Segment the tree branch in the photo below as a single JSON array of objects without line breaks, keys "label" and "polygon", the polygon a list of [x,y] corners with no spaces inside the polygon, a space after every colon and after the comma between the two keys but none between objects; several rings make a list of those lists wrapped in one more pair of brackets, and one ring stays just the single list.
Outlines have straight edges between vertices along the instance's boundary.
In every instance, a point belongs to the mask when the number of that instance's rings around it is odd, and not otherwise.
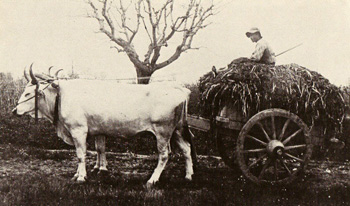
[{"label": "tree branch", "polygon": [[[177,46],[175,52],[165,61],[154,66],[154,71],[162,68],[170,64],[176,60],[180,57],[182,52],[191,49],[199,49],[197,48],[192,48],[192,42],[194,37],[200,29],[204,29],[207,25],[203,25],[206,19],[213,15],[212,11],[214,7],[213,4],[206,9],[201,8],[201,2],[196,3],[196,0],[191,0],[188,6],[185,16],[178,17],[172,26],[172,29],[168,36],[162,40],[163,45],[167,41],[177,32],[183,32],[183,38],[181,44]],[[181,22],[177,25],[176,25],[179,20]]]},{"label": "tree branch", "polygon": [[107,2],[109,1],[105,0],[104,5],[103,3],[102,14],[103,16],[110,28],[112,34],[114,37],[115,29],[113,22],[110,17],[108,13],[107,12]]},{"label": "tree branch", "polygon": [[[102,4],[103,2],[101,14],[99,11],[96,6],[91,2],[93,1],[89,1],[89,3],[93,10],[94,14],[94,18],[98,20],[100,27],[100,31],[107,35],[110,39],[112,41],[118,45],[119,46],[123,48],[122,50],[118,48],[118,52],[122,52],[120,51],[126,52],[131,62],[137,67],[146,71],[148,70],[148,67],[142,63],[139,59],[138,55],[134,48],[132,44],[132,40],[136,34],[138,30],[138,29],[135,30],[132,36],[132,38],[128,38],[127,40],[115,36],[115,30],[113,22],[110,17],[107,13],[108,8],[107,7],[107,0],[105,0],[101,1]],[[109,28],[109,30],[106,29],[106,25],[104,21],[107,21],[107,24]],[[118,47],[114,47],[112,48],[116,48]],[[103,17],[100,16],[102,15]]]},{"label": "tree branch", "polygon": [[[153,7],[151,10],[151,5],[150,0],[146,0],[148,5],[148,10],[149,14],[150,22],[152,26],[152,32],[153,38],[152,47],[154,48],[148,47],[153,50],[153,55],[152,59],[150,63],[151,68],[154,68],[157,61],[160,55],[160,51],[162,47],[164,45],[160,36],[165,36],[165,32],[167,27],[167,23],[166,19],[167,19],[169,15],[167,15],[167,7],[174,1],[172,0],[167,0],[167,2],[162,6],[160,10],[156,11],[155,12]],[[164,14],[164,24],[163,33],[157,36],[159,29],[160,22],[163,16],[163,12]],[[153,15],[154,13],[155,18],[155,22],[153,19]],[[153,8],[153,12],[152,11]]]},{"label": "tree branch", "polygon": [[[164,67],[170,64],[179,58],[183,52],[192,49],[199,49],[191,47],[193,40],[198,31],[205,28],[209,25],[206,21],[209,17],[213,15],[213,4],[205,8],[202,5],[201,0],[189,0],[184,16],[174,17],[174,0],[166,0],[164,4],[159,8],[154,8],[150,0],[134,0],[135,4],[134,8],[136,13],[136,17],[127,16],[130,14],[128,10],[131,4],[124,6],[122,0],[117,1],[109,0],[88,0],[93,12],[93,15],[89,15],[97,20],[100,27],[100,31],[110,38],[110,40],[117,45],[110,48],[116,48],[118,52],[125,52],[128,56],[130,60],[141,73],[150,75],[155,71]],[[145,30],[150,42],[143,61],[140,61],[137,53],[132,43],[139,31],[140,23]],[[161,50],[163,46],[168,46],[168,41],[181,32],[182,37],[173,54],[166,60],[157,64],[157,62],[161,54]],[[134,19],[134,24],[130,24],[130,18]],[[96,1],[97,6],[91,1]]]}]

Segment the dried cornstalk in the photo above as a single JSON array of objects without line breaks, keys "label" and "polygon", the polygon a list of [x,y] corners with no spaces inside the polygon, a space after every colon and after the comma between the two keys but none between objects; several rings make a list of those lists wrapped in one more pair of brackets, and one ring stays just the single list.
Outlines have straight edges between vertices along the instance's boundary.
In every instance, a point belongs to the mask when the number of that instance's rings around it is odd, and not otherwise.
[{"label": "dried cornstalk", "polygon": [[237,63],[233,62],[221,70],[215,75],[211,72],[203,76],[200,80],[199,88],[202,96],[203,108],[203,115],[209,117],[215,116],[222,107],[222,103],[229,101],[240,108],[243,116],[248,118],[260,111],[271,108],[281,108],[293,112],[302,118],[305,122],[311,126],[315,121],[321,124],[326,131],[331,135],[341,130],[341,126],[345,115],[345,102],[340,88],[332,84],[320,74],[303,67],[295,64],[271,66],[249,62]]}]

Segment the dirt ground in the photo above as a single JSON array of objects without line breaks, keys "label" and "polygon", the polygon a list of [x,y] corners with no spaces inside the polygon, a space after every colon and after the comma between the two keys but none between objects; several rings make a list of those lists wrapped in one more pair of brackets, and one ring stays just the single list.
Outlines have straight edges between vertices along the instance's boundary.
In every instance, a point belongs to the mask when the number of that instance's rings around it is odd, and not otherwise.
[{"label": "dirt ground", "polygon": [[[15,177],[15,176],[40,171],[40,173],[48,176],[61,177],[68,177],[76,172],[77,162],[75,158],[75,152],[68,150],[46,150],[47,154],[46,158],[62,158],[61,160],[45,159],[36,159],[26,160],[14,158],[15,159],[0,159],[0,178]],[[310,188],[326,188],[335,185],[345,187],[350,186],[350,162],[318,161],[311,161],[303,177],[296,181],[302,181],[309,185]],[[108,167],[112,174],[134,177],[146,180],[151,174],[157,163],[157,156],[140,155],[129,153],[108,153]],[[199,170],[196,176],[198,182],[203,178],[209,178],[202,174],[205,170],[215,173],[215,170],[224,176],[229,176],[236,175],[237,179],[227,180],[233,183],[243,178],[239,172],[225,166],[220,157],[199,156]],[[175,178],[181,178],[184,172],[184,168],[183,159],[178,155],[174,155],[169,161],[167,167],[162,176],[166,176],[161,179],[171,176],[181,176]],[[87,167],[91,169],[93,167],[95,159],[95,152],[89,151],[87,157]]]},{"label": "dirt ground", "polygon": [[[28,205],[45,204],[49,201],[50,205],[60,205],[84,203],[88,205],[111,204],[117,203],[123,205],[130,201],[130,195],[133,199],[131,204],[142,205],[161,205],[165,204],[176,205],[200,205],[269,205],[273,204],[280,205],[348,205],[350,198],[349,194],[350,180],[350,162],[312,161],[304,175],[290,185],[281,187],[271,186],[264,188],[257,186],[247,181],[240,172],[226,167],[219,157],[199,156],[199,165],[193,181],[189,183],[183,179],[185,171],[183,158],[177,154],[172,155],[161,177],[160,182],[150,197],[143,186],[151,174],[157,163],[157,156],[138,155],[130,153],[107,153],[109,174],[102,177],[88,173],[89,179],[85,186],[78,186],[70,180],[77,168],[77,163],[74,150],[47,150],[11,148],[11,146],[0,145],[0,196],[4,199],[2,205]],[[66,195],[66,190],[84,194],[84,198],[76,202]],[[88,152],[87,169],[91,171],[95,160],[95,152]],[[40,191],[50,191],[56,195],[48,196]],[[97,187],[99,196],[103,199],[95,198]],[[48,200],[56,198],[60,197],[55,203]],[[19,199],[17,194],[26,194]]]}]

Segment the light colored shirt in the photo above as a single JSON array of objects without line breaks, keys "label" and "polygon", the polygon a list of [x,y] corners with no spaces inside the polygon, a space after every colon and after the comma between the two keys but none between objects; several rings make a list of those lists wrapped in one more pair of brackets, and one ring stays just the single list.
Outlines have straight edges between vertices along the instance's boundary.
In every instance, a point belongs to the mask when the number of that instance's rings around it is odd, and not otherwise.
[{"label": "light colored shirt", "polygon": [[256,45],[255,50],[250,58],[251,59],[254,61],[263,63],[268,64],[274,64],[276,60],[275,58],[275,54],[271,47],[270,46],[265,40],[261,38],[261,39],[257,41]]}]

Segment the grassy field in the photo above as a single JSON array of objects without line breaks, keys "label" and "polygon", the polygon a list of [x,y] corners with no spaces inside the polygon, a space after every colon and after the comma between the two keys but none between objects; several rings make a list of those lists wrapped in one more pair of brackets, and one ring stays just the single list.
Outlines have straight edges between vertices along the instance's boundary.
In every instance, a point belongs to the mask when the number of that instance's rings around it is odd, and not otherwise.
[{"label": "grassy field", "polygon": [[[312,162],[305,174],[299,180],[288,186],[257,186],[245,180],[238,171],[227,168],[220,159],[206,156],[200,156],[198,170],[192,182],[186,182],[184,178],[184,169],[183,158],[177,154],[172,155],[158,185],[151,189],[146,189],[144,185],[157,163],[156,155],[146,156],[134,155],[130,153],[108,153],[107,157],[109,162],[110,175],[95,175],[88,173],[89,178],[87,183],[81,184],[74,183],[70,180],[76,169],[75,153],[71,150],[61,151],[51,151],[38,149],[17,147],[0,144],[0,150],[1,157],[0,164],[0,204],[7,205],[348,205],[350,200],[350,178],[349,174],[350,166],[349,162],[344,163],[325,161]],[[88,170],[92,169],[95,156],[89,152],[88,157]]]}]

